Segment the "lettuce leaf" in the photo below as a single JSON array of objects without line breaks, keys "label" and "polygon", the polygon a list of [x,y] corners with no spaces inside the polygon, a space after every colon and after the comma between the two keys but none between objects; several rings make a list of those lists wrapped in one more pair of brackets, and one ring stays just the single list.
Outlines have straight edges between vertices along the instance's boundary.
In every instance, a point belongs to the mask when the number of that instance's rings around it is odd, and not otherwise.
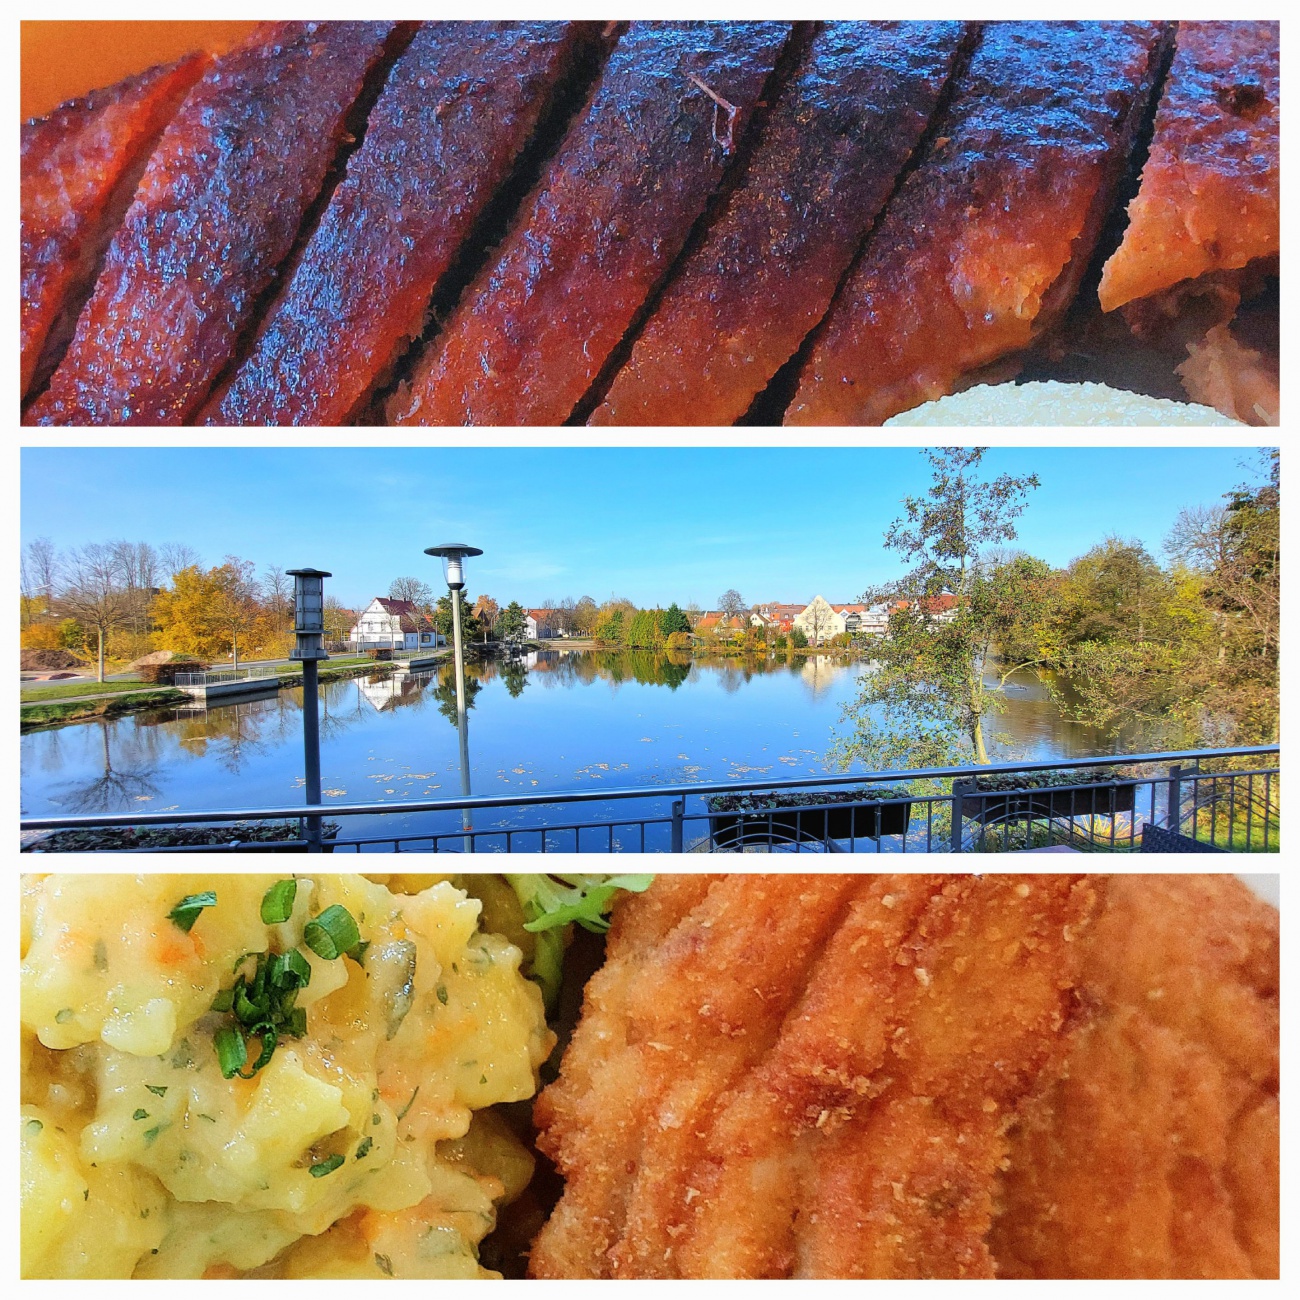
[{"label": "lettuce leaf", "polygon": [[567,927],[575,923],[592,932],[603,933],[609,929],[608,914],[619,891],[643,892],[653,880],[653,874],[608,875],[604,874],[507,874],[503,876],[518,898],[525,917],[524,929],[537,935],[536,950],[530,974],[542,987],[547,1007],[554,1007],[559,992]]}]

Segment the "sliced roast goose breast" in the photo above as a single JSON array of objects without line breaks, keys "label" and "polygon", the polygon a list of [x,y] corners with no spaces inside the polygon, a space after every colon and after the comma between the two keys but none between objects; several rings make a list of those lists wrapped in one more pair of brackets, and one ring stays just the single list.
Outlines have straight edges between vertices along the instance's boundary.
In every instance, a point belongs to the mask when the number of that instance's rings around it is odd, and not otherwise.
[{"label": "sliced roast goose breast", "polygon": [[[21,379],[23,396],[42,380],[41,371],[58,360],[88,290],[93,284],[98,264],[138,180],[138,169],[184,96],[209,63],[205,55],[194,55],[170,65],[156,67],[62,106],[44,118],[23,124],[21,143]],[[64,315],[69,315],[66,332],[61,326]]]},{"label": "sliced roast goose breast", "polygon": [[579,116],[500,249],[462,298],[446,327],[388,408],[391,421],[406,424],[558,425],[568,419],[677,255],[737,151],[746,126],[790,30],[789,24],[765,22],[634,22],[619,41],[585,111]]},{"label": "sliced roast goose breast", "polygon": [[1280,54],[1277,22],[1184,22],[1179,25],[1176,50],[1155,121],[1152,143],[1121,245],[1105,266],[1099,291],[1102,308],[1108,311],[1208,273],[1237,270],[1258,259],[1276,257],[1280,247]]},{"label": "sliced roast goose breast", "polygon": [[825,313],[842,276],[931,117],[956,58],[964,30],[962,23],[828,22],[811,40],[767,121],[744,178],[703,240],[675,274],[591,423],[610,425],[731,424],[737,420]]},{"label": "sliced roast goose breast", "polygon": [[433,291],[536,126],[574,52],[576,29],[569,23],[436,22],[424,25],[395,65],[367,121],[365,135],[286,286],[269,313],[233,382],[208,405],[207,424],[335,425],[349,422],[412,338],[420,334]]},{"label": "sliced roast goose breast", "polygon": [[73,340],[48,389],[27,413],[31,424],[176,425],[194,417],[220,372],[233,360],[238,340],[278,267],[294,244],[303,216],[316,198],[346,130],[348,116],[395,25],[389,22],[327,23],[267,23],[216,64],[190,94],[150,159],[134,200],[112,242],[94,291],[79,320]]},{"label": "sliced roast goose breast", "polygon": [[1125,171],[1169,38],[1164,23],[997,22],[987,25],[944,118],[937,123],[930,153],[900,187],[833,306],[801,372],[798,391],[785,416],[788,424],[872,424],[951,391],[976,369],[1025,347],[1060,316],[1077,291]]}]

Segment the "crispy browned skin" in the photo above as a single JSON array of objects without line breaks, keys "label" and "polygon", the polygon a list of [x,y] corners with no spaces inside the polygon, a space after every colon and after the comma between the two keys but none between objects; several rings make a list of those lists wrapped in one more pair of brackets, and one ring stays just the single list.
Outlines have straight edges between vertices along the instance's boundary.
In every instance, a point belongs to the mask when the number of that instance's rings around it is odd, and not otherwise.
[{"label": "crispy browned skin", "polygon": [[396,64],[368,120],[363,144],[353,157],[287,287],[274,306],[231,386],[210,403],[205,423],[225,425],[335,425],[349,422],[410,340],[421,332],[433,290],[534,129],[572,55],[576,28],[566,23],[439,22],[425,25]]},{"label": "crispy browned skin", "polygon": [[231,362],[240,332],[294,241],[304,213],[317,195],[344,133],[347,116],[394,23],[265,23],[242,46],[220,60],[192,91],[149,161],[134,201],[111,244],[93,294],[78,322],[74,339],[47,390],[28,412],[29,423],[67,425],[176,425],[195,415],[221,370]]},{"label": "crispy browned skin", "polygon": [[1230,876],[1141,876],[1112,877],[1106,906],[1085,943],[1085,989],[1097,1019],[1076,1038],[1064,1079],[1029,1109],[1015,1132],[991,1243],[1000,1275],[1020,1277],[1243,1278],[1278,1276],[1279,914]]},{"label": "crispy browned skin", "polygon": [[772,113],[744,177],[703,241],[679,268],[591,423],[605,425],[734,424],[827,310],[840,279],[930,119],[955,59],[965,25],[958,23],[827,23],[811,42]]},{"label": "crispy browned skin", "polygon": [[1185,22],[1179,25],[1176,51],[1156,118],[1152,144],[1121,245],[1105,266],[1099,290],[1102,309],[1108,311],[1210,272],[1241,268],[1254,259],[1278,255],[1280,242],[1279,100],[1280,73],[1279,26],[1274,22]]},{"label": "crispy browned skin", "polygon": [[1149,98],[1166,30],[1159,23],[990,23],[937,131],[930,155],[902,185],[837,299],[801,373],[798,391],[784,418],[787,424],[872,424],[953,390],[966,373],[1026,346],[1061,313],[1073,298],[1128,161],[1132,139]]},{"label": "crispy browned skin", "polygon": [[[389,420],[398,424],[459,425],[560,425],[571,415],[643,304],[676,257],[736,151],[756,101],[790,30],[787,23],[729,22],[704,23],[634,22],[618,41],[588,108],[575,123],[496,257],[489,260],[405,388],[389,403]],[[734,120],[709,97],[702,85],[735,108]]]},{"label": "crispy browned skin", "polygon": [[[554,1083],[536,1104],[540,1147],[555,1159],[567,1181],[564,1196],[533,1247],[531,1270],[539,1277],[992,1276],[986,1245],[995,1175],[1006,1152],[1005,1127],[1023,1099],[1064,1055],[1077,943],[1095,903],[1094,886],[1073,876],[732,876],[689,892],[673,885],[677,902],[699,899],[689,911],[656,901],[659,885],[620,906],[605,966],[589,983],[583,1017]],[[648,927],[638,917],[646,908],[656,909]]]},{"label": "crispy browned skin", "polygon": [[195,55],[173,64],[155,68],[65,104],[46,117],[22,125],[21,150],[21,392],[25,396],[47,363],[42,354],[55,336],[68,341],[58,324],[65,311],[75,317],[136,180],[137,168],[186,93],[208,65],[206,56]]}]

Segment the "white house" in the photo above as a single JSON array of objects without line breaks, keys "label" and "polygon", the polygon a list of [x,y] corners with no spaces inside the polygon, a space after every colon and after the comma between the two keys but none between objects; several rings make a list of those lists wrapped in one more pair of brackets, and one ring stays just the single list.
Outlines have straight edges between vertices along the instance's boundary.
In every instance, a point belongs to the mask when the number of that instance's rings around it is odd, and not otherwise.
[{"label": "white house", "polygon": [[526,627],[525,631],[526,639],[531,640],[553,639],[561,634],[555,625],[555,611],[549,608],[526,609]]},{"label": "white house", "polygon": [[376,597],[360,614],[358,622],[350,631],[349,640],[355,650],[359,652],[375,649],[412,650],[436,647],[445,643],[431,621],[413,602],[388,598]]},{"label": "white house", "polygon": [[803,632],[810,645],[819,645],[846,631],[845,616],[819,594],[793,619],[793,626]]}]

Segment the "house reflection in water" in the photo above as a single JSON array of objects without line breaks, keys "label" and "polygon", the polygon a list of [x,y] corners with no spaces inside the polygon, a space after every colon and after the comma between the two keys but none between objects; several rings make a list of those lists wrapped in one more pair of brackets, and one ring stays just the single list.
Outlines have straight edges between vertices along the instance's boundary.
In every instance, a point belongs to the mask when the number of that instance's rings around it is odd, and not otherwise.
[{"label": "house reflection in water", "polygon": [[357,679],[357,687],[360,694],[376,711],[383,712],[399,707],[425,703],[424,693],[431,680],[431,674],[402,674],[394,673]]}]

